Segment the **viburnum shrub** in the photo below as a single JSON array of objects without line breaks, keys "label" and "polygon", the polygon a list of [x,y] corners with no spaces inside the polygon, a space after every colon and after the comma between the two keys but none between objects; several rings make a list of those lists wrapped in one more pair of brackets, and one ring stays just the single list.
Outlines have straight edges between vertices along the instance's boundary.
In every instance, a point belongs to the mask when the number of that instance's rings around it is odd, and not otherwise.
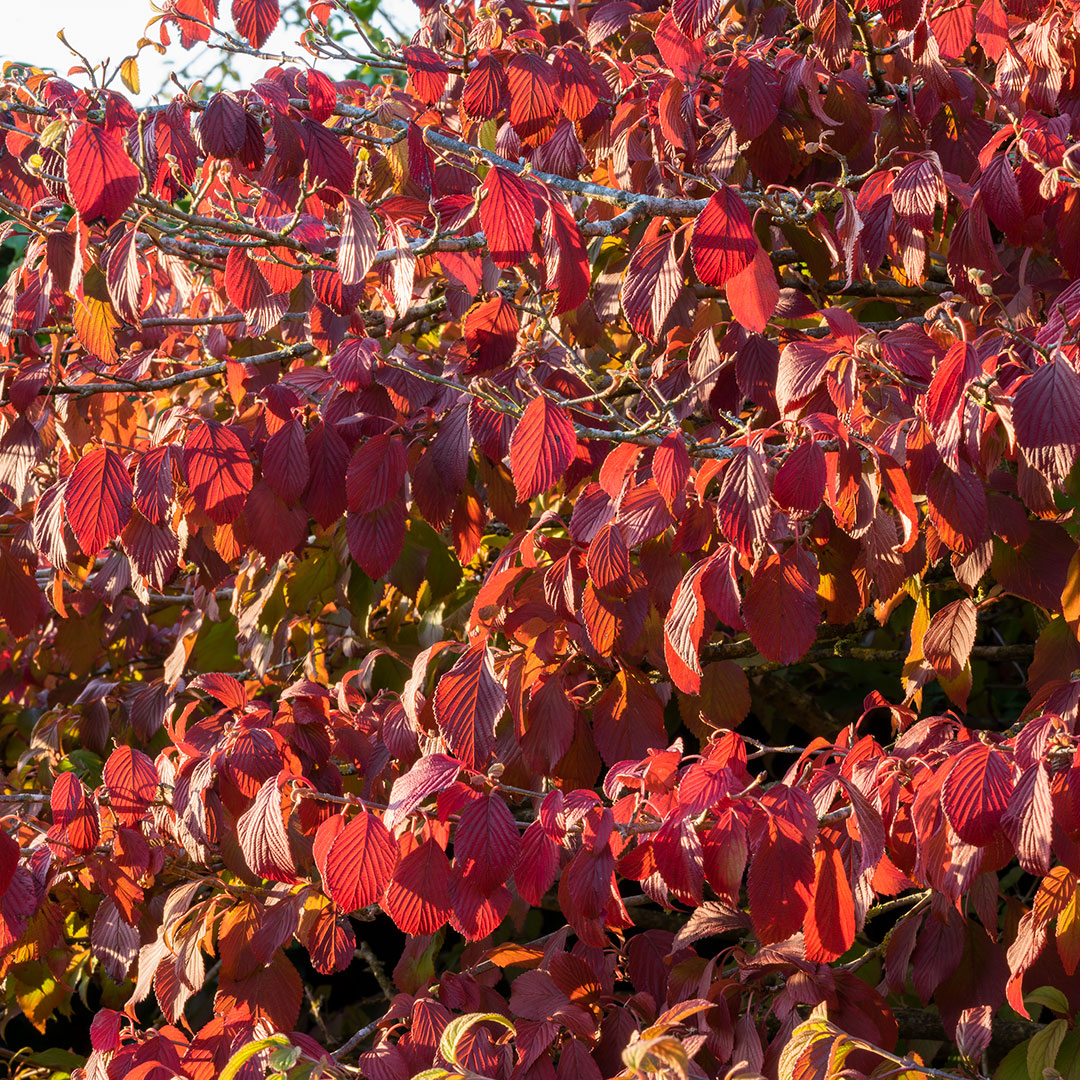
[{"label": "viburnum shrub", "polygon": [[[85,1080],[260,1080],[261,1076],[524,1080],[1002,1076],[1003,1080],[1080,1075],[1080,679],[1080,152],[1080,25],[1072,5],[1031,0],[623,0],[424,4],[410,44],[385,45],[348,6],[315,1],[303,12],[297,58],[261,51],[280,17],[277,0],[170,0],[148,33],[261,58],[265,73],[249,86],[209,92],[177,82],[167,103],[136,108],[113,81],[137,88],[137,59],[57,76],[8,63],[0,89],[0,205],[7,275],[0,291],[0,973],[9,1045],[7,1066],[30,1077],[74,1067],[50,1042],[79,1050]],[[333,81],[324,69],[343,59],[355,76]]]}]

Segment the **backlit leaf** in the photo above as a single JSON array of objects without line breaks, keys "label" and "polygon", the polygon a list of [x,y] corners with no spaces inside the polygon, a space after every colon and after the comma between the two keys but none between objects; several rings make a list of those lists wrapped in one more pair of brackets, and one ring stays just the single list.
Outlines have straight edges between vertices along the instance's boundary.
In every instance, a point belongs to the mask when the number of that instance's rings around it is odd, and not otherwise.
[{"label": "backlit leaf", "polygon": [[482,643],[469,648],[439,681],[434,695],[434,710],[440,729],[446,738],[453,753],[470,767],[484,769],[494,747],[495,725],[506,704],[505,689],[496,678],[490,650]]},{"label": "backlit leaf", "polygon": [[510,444],[510,465],[519,502],[528,500],[554,486],[563,475],[575,456],[577,443],[574,427],[567,413],[543,394],[538,394],[529,404],[514,429]]},{"label": "backlit leaf", "polygon": [[94,556],[107,544],[118,536],[130,517],[133,493],[132,483],[127,469],[119,455],[110,448],[100,448],[84,455],[74,467],[63,497],[68,521],[82,550],[89,555]]},{"label": "backlit leaf", "polygon": [[120,139],[111,132],[88,123],[81,123],[76,126],[67,152],[66,163],[67,180],[76,209],[88,223],[100,218],[109,226],[117,221],[134,201],[141,183],[139,172]]},{"label": "backlit leaf", "polygon": [[379,902],[393,874],[397,860],[397,845],[378,816],[361,809],[338,834],[332,842],[326,860],[326,890],[338,905],[348,913]]}]

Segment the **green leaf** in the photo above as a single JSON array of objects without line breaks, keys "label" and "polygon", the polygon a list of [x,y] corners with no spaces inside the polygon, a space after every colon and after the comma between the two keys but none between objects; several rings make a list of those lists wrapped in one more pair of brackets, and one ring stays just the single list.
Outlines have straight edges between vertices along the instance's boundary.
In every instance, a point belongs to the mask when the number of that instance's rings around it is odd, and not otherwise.
[{"label": "green leaf", "polygon": [[1080,1080],[1080,1029],[1074,1029],[1066,1035],[1058,1051],[1058,1058],[1061,1063],[1060,1070],[1063,1080]]},{"label": "green leaf", "polygon": [[998,1066],[993,1075],[993,1080],[1029,1080],[1027,1069],[1026,1058],[1030,1040],[1026,1040],[1012,1048]]},{"label": "green leaf", "polygon": [[1072,1011],[1065,995],[1057,987],[1047,986],[1041,986],[1024,995],[1025,1003],[1040,1005],[1061,1016],[1069,1016]]},{"label": "green leaf", "polygon": [[1030,1039],[1026,1057],[1026,1066],[1031,1080],[1042,1080],[1044,1068],[1053,1068],[1067,1030],[1067,1020],[1058,1017]]},{"label": "green leaf", "polygon": [[31,1064],[50,1070],[52,1080],[62,1077],[68,1077],[76,1069],[83,1068],[86,1063],[85,1058],[72,1052],[56,1047],[40,1051],[29,1056],[26,1060]]},{"label": "green leaf", "polygon": [[291,1045],[287,1037],[281,1034],[277,1034],[249,1043],[233,1054],[219,1075],[217,1080],[235,1080],[243,1066],[252,1058],[261,1051],[278,1047],[290,1047]]},{"label": "green leaf", "polygon": [[447,1025],[440,1040],[439,1053],[442,1058],[453,1065],[458,1066],[456,1058],[459,1043],[468,1030],[479,1023],[486,1022],[496,1023],[503,1026],[512,1034],[516,1034],[516,1030],[512,1022],[502,1015],[491,1013],[471,1013],[456,1018]]}]

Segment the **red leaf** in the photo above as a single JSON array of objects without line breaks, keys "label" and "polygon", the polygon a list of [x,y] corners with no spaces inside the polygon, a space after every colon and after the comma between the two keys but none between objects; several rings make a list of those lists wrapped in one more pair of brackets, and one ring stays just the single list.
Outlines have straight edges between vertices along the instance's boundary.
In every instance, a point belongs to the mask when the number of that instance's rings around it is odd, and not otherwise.
[{"label": "red leaf", "polygon": [[311,174],[314,178],[325,181],[329,186],[342,193],[351,192],[356,165],[356,161],[337,135],[330,129],[311,119],[302,118],[300,122],[302,140],[305,154],[308,160]]},{"label": "red leaf", "polygon": [[1001,57],[1009,43],[1009,19],[1001,0],[982,0],[978,8],[975,21],[975,36],[989,59],[996,63]]},{"label": "red leaf", "polygon": [[572,745],[577,719],[573,701],[568,695],[564,679],[556,673],[541,683],[534,683],[527,705],[528,726],[521,740],[521,753],[528,765],[542,775],[551,774]]},{"label": "red leaf", "polygon": [[[774,70],[762,60],[738,52],[727,67],[721,85],[721,104],[724,112],[731,120],[741,141],[753,140],[765,132],[776,121],[781,97],[781,83]],[[672,8],[672,14],[680,28],[695,38],[701,34],[693,34],[680,23],[680,3],[676,2]],[[682,3],[684,9],[689,5]]]},{"label": "red leaf", "polygon": [[691,242],[691,254],[698,277],[704,284],[722,286],[750,265],[760,246],[753,231],[751,216],[737,191],[725,184],[712,195],[694,224]]},{"label": "red leaf", "polygon": [[37,622],[43,607],[42,593],[33,574],[29,572],[25,564],[11,554],[7,547],[0,545],[0,615],[12,633],[21,636],[28,633]]},{"label": "red leaf", "polygon": [[136,228],[127,229],[109,253],[106,265],[106,281],[113,305],[122,318],[137,326],[140,320],[141,296],[143,282],[138,255],[138,242],[140,235]]},{"label": "red leaf", "polygon": [[939,162],[932,157],[918,159],[905,166],[896,176],[892,192],[892,201],[895,212],[915,228],[927,232],[933,228],[936,209],[939,204],[944,206],[947,196],[943,173]]},{"label": "red leaf", "polygon": [[464,324],[465,343],[468,350],[470,359],[462,369],[464,374],[471,375],[482,374],[503,368],[511,361],[517,348],[517,339],[519,320],[513,305],[500,294],[471,307],[465,315]]},{"label": "red leaf", "polygon": [[282,793],[276,775],[264,781],[251,805],[239,818],[236,825],[236,838],[249,868],[255,875],[272,881],[295,882],[297,873],[282,814]]},{"label": "red leaf", "polygon": [[326,856],[326,873],[325,888],[334,901],[347,912],[359,910],[380,900],[394,872],[397,860],[397,845],[383,823],[374,814],[362,809],[335,837]]},{"label": "red leaf", "polygon": [[1018,182],[1015,170],[1006,153],[995,154],[979,176],[978,186],[988,217],[1006,236],[1010,243],[1018,246],[1022,239],[1025,216],[1021,202]]},{"label": "red leaf", "polygon": [[1013,789],[1011,771],[1008,760],[1000,751],[983,744],[975,744],[958,755],[945,779],[942,789],[942,806],[950,823],[960,839],[969,844],[984,846],[992,840],[999,827]]},{"label": "red leaf", "polygon": [[158,785],[158,774],[153,762],[142,752],[126,746],[115,749],[106,763],[103,774],[104,783],[109,792],[111,808],[125,825],[134,825],[145,817],[156,794]]},{"label": "red leaf", "polygon": [[200,673],[188,685],[188,689],[209,693],[227,709],[241,711],[247,703],[247,695],[243,685],[233,676],[223,673]]},{"label": "red leaf", "polygon": [[214,420],[204,420],[190,429],[184,443],[184,464],[189,488],[196,503],[215,524],[229,524],[240,515],[252,486],[253,470],[248,451],[235,429]]},{"label": "red leaf", "polygon": [[493,119],[504,109],[507,97],[507,80],[501,62],[490,52],[479,58],[466,78],[462,98],[462,106],[469,117],[482,120]]},{"label": "red leaf", "polygon": [[683,273],[676,245],[677,234],[666,233],[657,238],[643,241],[637,248],[631,258],[621,287],[621,299],[628,321],[635,332],[656,342],[665,328],[683,285]]},{"label": "red leaf", "polygon": [[703,842],[704,871],[710,886],[721,899],[733,905],[737,905],[742,879],[749,853],[746,826],[732,810],[721,810],[717,815],[717,821],[714,827],[706,833]]},{"label": "red leaf", "polygon": [[70,772],[61,772],[56,778],[50,794],[50,805],[54,826],[64,830],[67,844],[76,852],[83,853],[90,851],[97,845],[100,831],[96,806],[88,800],[85,789],[76,776]]},{"label": "red leaf", "polygon": [[924,634],[922,645],[925,657],[942,677],[948,680],[957,678],[963,671],[968,661],[975,638],[977,611],[971,600],[965,597],[949,604],[934,614]]},{"label": "red leaf", "polygon": [[453,906],[450,923],[469,941],[477,941],[493,933],[503,921],[509,909],[512,899],[509,889],[502,885],[492,896],[486,896],[470,884],[470,879],[454,876],[451,880],[451,891]]},{"label": "red leaf", "polygon": [[692,821],[681,811],[675,811],[668,816],[657,831],[653,834],[652,849],[658,869],[665,883],[678,900],[694,906],[701,904],[704,879],[702,846]]},{"label": "red leaf", "polygon": [[240,153],[247,135],[247,129],[244,105],[236,95],[229,91],[222,91],[212,97],[195,122],[193,135],[198,149],[205,155],[222,159],[233,158]]},{"label": "red leaf", "polygon": [[768,660],[786,665],[794,663],[806,653],[814,642],[820,620],[816,594],[816,585],[807,580],[803,569],[796,560],[786,554],[769,556],[753,575],[744,599],[743,612],[748,632],[755,646]]},{"label": "red leaf", "polygon": [[87,555],[94,556],[107,544],[117,537],[131,516],[133,489],[127,469],[119,455],[111,449],[103,448],[89,452],[80,459],[72,472],[64,496],[64,504],[68,519],[79,545]]},{"label": "red leaf", "polygon": [[330,371],[346,391],[352,393],[372,386],[375,362],[381,358],[381,350],[377,341],[371,338],[350,338],[330,357],[329,364]]},{"label": "red leaf", "polygon": [[621,528],[612,521],[601,527],[591,542],[587,554],[587,567],[590,578],[597,587],[620,595],[629,582],[631,572],[630,555]]},{"label": "red leaf", "polygon": [[652,473],[658,488],[669,506],[673,504],[677,497],[685,493],[686,483],[690,473],[690,458],[681,432],[675,431],[666,436],[654,453],[652,464]]},{"label": "red leaf", "polygon": [[226,295],[237,308],[253,321],[258,321],[271,295],[269,286],[256,261],[249,256],[243,248],[232,248],[226,259],[225,284]]},{"label": "red leaf", "polygon": [[516,53],[507,64],[507,81],[509,96],[509,121],[525,145],[535,146],[544,140],[552,128],[559,110],[557,97],[558,79],[552,67],[542,58],[532,53]]},{"label": "red leaf", "polygon": [[499,796],[486,795],[469,803],[462,812],[459,823],[454,834],[454,869],[470,881],[471,886],[486,896],[491,895],[508,880],[516,862],[521,845],[521,839],[518,827],[505,801]]},{"label": "red leaf", "polygon": [[442,754],[430,754],[422,758],[394,781],[390,794],[388,808],[383,818],[387,828],[392,829],[420,806],[427,797],[447,788],[455,781],[462,767],[461,762]]},{"label": "red leaf", "polygon": [[350,554],[367,576],[375,580],[388,573],[397,561],[404,543],[406,532],[406,511],[404,500],[399,496],[394,496],[385,505],[367,513],[349,513],[346,523],[346,536]]},{"label": "red leaf", "polygon": [[679,804],[685,813],[694,817],[714,807],[726,794],[739,789],[742,785],[727,766],[717,761],[702,760],[694,763],[683,775],[679,783],[678,794]]},{"label": "red leaf", "polygon": [[356,938],[350,922],[338,916],[335,906],[324,900],[316,915],[304,944],[308,950],[312,965],[319,974],[330,975],[344,971],[352,962],[356,949]]},{"label": "red leaf", "polygon": [[816,441],[810,439],[792,451],[778,470],[773,485],[773,497],[777,504],[790,513],[803,517],[811,515],[820,505],[825,492],[827,470],[824,452]]},{"label": "red leaf", "polygon": [[7,892],[13,880],[20,858],[20,847],[18,842],[4,830],[0,828],[0,899]]},{"label": "red leaf", "polygon": [[527,406],[511,437],[509,453],[511,470],[519,502],[524,502],[550,489],[562,478],[576,455],[577,441],[573,423],[566,411],[552,402],[544,394],[538,394]]},{"label": "red leaf", "polygon": [[381,508],[399,493],[404,480],[408,464],[405,448],[400,438],[386,434],[380,434],[358,443],[351,458],[346,475],[346,490],[349,510],[354,513],[364,513]]},{"label": "red leaf", "polygon": [[708,558],[694,565],[676,587],[664,624],[664,639],[665,655],[671,676],[677,687],[685,693],[695,694],[699,692],[702,672],[699,659],[700,642],[704,630],[706,606],[702,593],[701,579],[710,564]]},{"label": "red leaf", "polygon": [[332,79],[322,72],[314,69],[310,69],[304,73],[311,115],[317,122],[322,123],[332,116],[337,105],[337,89]]},{"label": "red leaf", "polygon": [[975,550],[988,534],[986,493],[983,485],[966,465],[956,472],[941,462],[929,477],[926,486],[929,515],[941,538],[949,548],[961,554],[967,554]]},{"label": "red leaf", "polygon": [[749,557],[756,555],[764,542],[771,518],[767,467],[764,452],[756,444],[738,447],[725,469],[717,506],[717,519],[724,536],[742,555]]},{"label": "red leaf", "polygon": [[[670,10],[662,19],[654,32],[654,39],[661,56],[670,69],[673,76],[684,85],[696,84],[706,59],[705,41],[701,38],[693,39],[689,37],[677,26]],[[590,38],[594,26],[599,20],[595,15],[590,25]]]},{"label": "red leaf", "polygon": [[302,423],[293,417],[274,433],[267,442],[263,452],[262,463],[263,478],[274,493],[286,504],[292,505],[301,497],[308,485],[310,474],[310,467],[306,436]]},{"label": "red leaf", "polygon": [[769,256],[759,244],[753,259],[746,268],[731,278],[727,283],[726,296],[734,319],[748,331],[759,334],[764,332],[780,300],[780,287]]},{"label": "red leaf", "polygon": [[1080,376],[1062,355],[1036,368],[1035,373],[1020,384],[1014,395],[1013,414],[1017,445],[1030,465],[1056,485],[1060,485],[1068,475],[1080,454]]},{"label": "red leaf", "polygon": [[814,27],[814,42],[820,54],[823,64],[832,72],[839,72],[847,66],[851,55],[852,37],[851,19],[846,3],[841,0],[825,0],[821,7],[820,14]]},{"label": "red leaf", "polygon": [[469,648],[439,681],[434,695],[434,711],[440,729],[454,754],[473,769],[486,769],[494,745],[495,724],[506,706],[506,693],[501,683],[496,679],[492,655],[484,643]]},{"label": "red leaf", "polygon": [[689,39],[696,40],[715,27],[718,18],[725,5],[725,0],[675,0],[671,8],[671,16],[678,27]]},{"label": "red leaf", "polygon": [[667,742],[664,726],[663,706],[647,677],[635,670],[621,668],[596,701],[592,711],[593,733],[597,748],[609,767],[619,761],[643,759],[651,750],[661,749]]},{"label": "red leaf", "polygon": [[255,49],[261,49],[276,27],[280,17],[278,0],[233,0],[231,9],[232,17],[240,33]]},{"label": "red leaf", "polygon": [[591,281],[590,262],[580,229],[570,210],[561,199],[551,193],[543,219],[543,244],[545,265],[547,270],[546,288],[556,288],[558,295],[553,314],[559,315],[576,309],[587,299]]},{"label": "red leaf", "polygon": [[141,458],[136,468],[133,491],[135,504],[146,519],[154,524],[160,525],[166,520],[175,491],[173,464],[177,459],[179,448],[171,445],[151,447]]},{"label": "red leaf", "polygon": [[571,121],[583,120],[591,114],[602,96],[606,96],[608,92],[607,84],[578,49],[568,45],[557,50],[551,63],[559,81],[559,104],[564,115]]},{"label": "red leaf", "polygon": [[337,255],[337,265],[341,281],[345,286],[362,284],[373,264],[378,247],[378,232],[373,218],[365,205],[350,196],[343,196],[341,232]]},{"label": "red leaf", "polygon": [[399,861],[387,889],[383,905],[399,929],[406,934],[432,934],[447,922],[451,915],[451,870],[449,861],[445,853],[434,840],[428,839],[422,842]]},{"label": "red leaf", "polygon": [[124,552],[128,555],[133,573],[138,578],[143,578],[153,589],[162,590],[177,569],[180,552],[179,537],[168,528],[148,522],[141,513],[135,512],[120,537]]},{"label": "red leaf", "polygon": [[799,828],[785,817],[769,812],[755,813],[750,843],[754,852],[747,881],[750,915],[762,945],[784,940],[803,928],[812,893],[815,876],[815,861],[805,836]]},{"label": "red leaf", "polygon": [[423,46],[410,45],[403,50],[402,55],[407,67],[411,85],[418,98],[426,104],[435,104],[444,94],[449,78],[449,67],[433,49]]},{"label": "red leaf", "polygon": [[1050,869],[1053,811],[1049,776],[1046,761],[1038,761],[1024,771],[1010,796],[1008,806],[1001,818],[1001,825],[1016,848],[1018,862],[1028,874],[1043,875]]},{"label": "red leaf", "polygon": [[298,506],[289,507],[277,496],[264,480],[255,484],[246,502],[242,521],[251,545],[261,554],[268,564],[272,564],[288,552],[298,548],[304,543],[308,533],[308,515]]},{"label": "red leaf", "polygon": [[843,955],[853,944],[855,936],[855,908],[850,879],[839,849],[827,830],[819,834],[815,856],[815,874],[810,905],[807,910],[804,924],[806,959],[814,962],[828,963]]},{"label": "red leaf", "polygon": [[780,355],[776,378],[776,400],[782,416],[788,415],[794,407],[802,404],[816,391],[829,367],[832,357],[830,349],[823,343],[804,341],[797,341],[787,345]]},{"label": "red leaf", "polygon": [[139,171],[128,155],[120,139],[105,129],[86,123],[79,123],[75,130],[68,148],[66,167],[68,185],[76,208],[87,223],[101,217],[108,226],[119,220],[135,199],[141,182]]},{"label": "red leaf", "polygon": [[571,1007],[570,999],[555,983],[550,974],[545,971],[525,971],[513,981],[510,1001],[510,1009],[513,1015],[539,1021],[557,1017],[563,1022]]},{"label": "red leaf", "polygon": [[310,465],[310,480],[303,498],[304,506],[321,528],[327,528],[346,511],[345,477],[349,458],[348,447],[334,427],[320,423],[309,432],[306,440]]},{"label": "red leaf", "polygon": [[480,218],[491,258],[498,267],[511,268],[528,258],[532,249],[536,220],[533,198],[528,186],[514,174],[496,165],[491,168],[481,187]]},{"label": "red leaf", "polygon": [[514,879],[521,897],[529,904],[539,907],[543,897],[554,882],[558,871],[560,856],[560,847],[547,833],[541,822],[537,820],[531,823],[526,830],[523,837],[517,865],[514,872]]}]

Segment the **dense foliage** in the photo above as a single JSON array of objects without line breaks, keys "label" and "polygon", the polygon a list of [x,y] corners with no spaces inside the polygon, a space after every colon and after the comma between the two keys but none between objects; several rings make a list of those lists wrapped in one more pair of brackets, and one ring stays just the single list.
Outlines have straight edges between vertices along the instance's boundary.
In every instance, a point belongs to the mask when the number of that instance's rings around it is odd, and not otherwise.
[{"label": "dense foliage", "polygon": [[[1080,24],[1070,3],[999,0],[669,0],[421,5],[412,43],[386,47],[345,4],[309,3],[297,58],[260,51],[280,17],[277,0],[170,0],[146,32],[174,50],[202,43],[263,58],[266,74],[242,90],[176,86],[167,104],[135,108],[138,58],[58,76],[8,64],[0,88],[0,205],[7,276],[0,293],[0,967],[8,1044],[9,1069],[32,1077],[74,1067],[50,1040],[78,1049],[85,1080],[344,1075],[511,1080],[999,1075],[1012,1080],[1080,1070],[1080,544]],[[330,60],[354,63],[353,79],[330,80]]]}]

